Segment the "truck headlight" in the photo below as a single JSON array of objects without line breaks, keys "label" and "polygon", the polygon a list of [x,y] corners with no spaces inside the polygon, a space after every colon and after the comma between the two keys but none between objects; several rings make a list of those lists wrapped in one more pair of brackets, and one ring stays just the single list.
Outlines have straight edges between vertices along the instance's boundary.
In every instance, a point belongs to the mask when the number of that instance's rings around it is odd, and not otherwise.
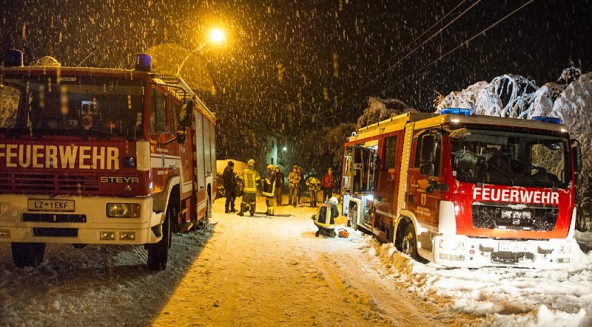
[{"label": "truck headlight", "polygon": [[440,239],[439,242],[439,246],[441,249],[459,251],[463,251],[464,249],[464,242],[459,240],[449,239]]},{"label": "truck headlight", "polygon": [[106,211],[107,217],[114,218],[136,218],[140,217],[141,208],[140,204],[134,203],[107,203],[106,207]]}]

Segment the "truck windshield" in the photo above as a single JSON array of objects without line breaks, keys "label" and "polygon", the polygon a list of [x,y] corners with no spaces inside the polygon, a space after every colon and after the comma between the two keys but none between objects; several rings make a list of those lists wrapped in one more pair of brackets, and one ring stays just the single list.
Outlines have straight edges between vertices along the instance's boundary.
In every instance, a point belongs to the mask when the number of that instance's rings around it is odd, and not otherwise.
[{"label": "truck windshield", "polygon": [[60,135],[103,138],[120,137],[131,139],[139,138],[144,129],[142,115],[144,88],[141,80],[92,77],[77,77],[61,76],[60,84],[56,83],[56,76],[42,75],[10,76],[4,75],[0,81],[0,134],[14,137],[28,134],[35,136]]},{"label": "truck windshield", "polygon": [[544,187],[567,188],[571,179],[569,157],[569,145],[567,137],[561,134],[547,131],[540,132],[531,130],[512,129],[502,130],[487,130],[474,127],[463,127],[451,131],[450,135],[452,168],[454,177],[460,182],[492,184],[531,187]]}]

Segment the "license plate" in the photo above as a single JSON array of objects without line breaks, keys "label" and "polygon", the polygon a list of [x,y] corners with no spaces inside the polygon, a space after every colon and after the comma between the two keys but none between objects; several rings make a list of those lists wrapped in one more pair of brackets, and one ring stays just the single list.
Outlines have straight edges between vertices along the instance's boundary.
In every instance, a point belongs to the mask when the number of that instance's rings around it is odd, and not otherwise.
[{"label": "license plate", "polygon": [[29,211],[35,211],[58,212],[71,212],[75,211],[75,200],[60,200],[54,199],[56,200],[36,199],[28,199],[28,207]]},{"label": "license plate", "polygon": [[499,245],[498,250],[501,252],[529,252],[529,246],[527,243],[519,242],[500,242]]}]

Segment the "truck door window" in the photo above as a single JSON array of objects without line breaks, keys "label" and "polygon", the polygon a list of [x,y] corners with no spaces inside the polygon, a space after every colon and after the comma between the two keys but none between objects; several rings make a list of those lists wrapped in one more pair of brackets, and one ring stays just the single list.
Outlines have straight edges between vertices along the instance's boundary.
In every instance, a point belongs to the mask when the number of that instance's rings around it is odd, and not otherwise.
[{"label": "truck door window", "polygon": [[383,152],[383,170],[395,169],[396,165],[396,160],[397,140],[397,136],[390,136],[392,137],[385,138]]},{"label": "truck door window", "polygon": [[168,114],[169,122],[169,132],[173,134],[176,130],[175,121],[176,114],[179,110],[178,108],[179,104],[174,101],[172,97],[170,97],[169,100],[169,116]]},{"label": "truck door window", "polygon": [[354,192],[363,192],[372,191],[374,188],[374,184],[376,156],[376,152],[374,149],[360,146],[356,146],[353,148],[354,152],[352,167],[353,188]]},{"label": "truck door window", "polygon": [[167,99],[166,95],[154,89],[153,98],[151,109],[151,114],[150,118],[151,130],[152,133],[165,133],[167,128],[166,111],[166,103]]},{"label": "truck door window", "polygon": [[424,132],[418,137],[415,161],[415,167],[419,169],[424,173],[430,176],[440,176],[440,154],[441,150],[440,139],[440,133],[436,132]]}]

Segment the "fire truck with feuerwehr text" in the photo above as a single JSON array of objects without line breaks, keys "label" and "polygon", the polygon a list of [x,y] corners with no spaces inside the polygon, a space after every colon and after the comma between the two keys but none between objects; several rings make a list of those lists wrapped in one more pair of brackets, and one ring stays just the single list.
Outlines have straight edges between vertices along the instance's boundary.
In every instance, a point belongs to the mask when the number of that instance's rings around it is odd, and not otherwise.
[{"label": "fire truck with feuerwehr text", "polygon": [[0,242],[11,242],[13,260],[17,266],[37,266],[43,261],[46,243],[68,243],[80,248],[88,244],[141,244],[148,250],[147,263],[151,270],[166,269],[173,231],[186,231],[205,226],[211,214],[211,207],[216,186],[214,181],[215,161],[215,117],[181,78],[151,73],[151,57],[146,54],[138,55],[135,70],[76,67],[63,67],[52,58],[46,58],[37,65],[24,67],[22,52],[14,50],[6,55],[0,71]]},{"label": "fire truck with feuerwehr text", "polygon": [[351,227],[367,230],[382,242],[393,242],[397,249],[418,260],[427,259],[441,265],[456,267],[512,266],[544,268],[561,268],[570,264],[573,252],[577,247],[574,237],[576,216],[576,182],[579,178],[579,143],[569,137],[566,127],[553,117],[535,117],[531,120],[472,115],[469,109],[448,108],[437,114],[410,112],[358,129],[345,144],[342,177],[343,214],[347,216]]}]

